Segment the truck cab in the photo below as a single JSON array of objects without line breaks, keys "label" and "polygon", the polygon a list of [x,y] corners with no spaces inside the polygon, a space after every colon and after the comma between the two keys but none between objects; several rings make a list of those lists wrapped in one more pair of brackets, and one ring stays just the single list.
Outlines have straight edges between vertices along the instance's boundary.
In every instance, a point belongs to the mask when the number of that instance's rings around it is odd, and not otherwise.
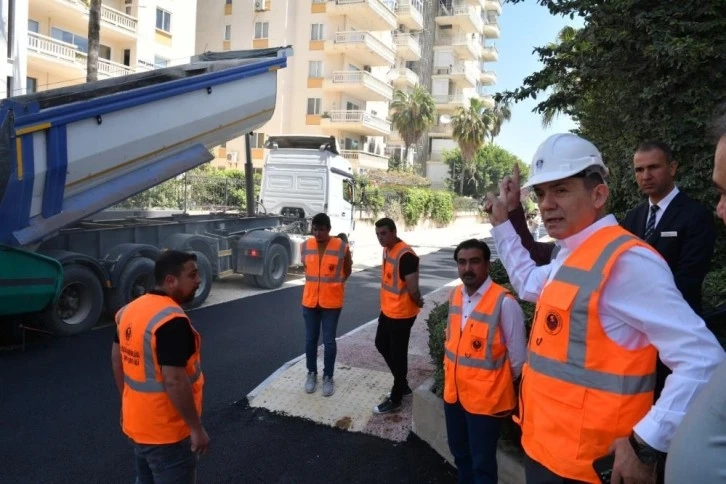
[{"label": "truck cab", "polygon": [[340,154],[335,136],[286,135],[284,136],[270,136],[264,146],[269,149],[264,165],[258,209],[259,214],[278,214],[287,218],[310,219],[317,213],[327,213],[331,220],[331,235],[344,234],[352,245],[351,235],[355,226],[353,208],[355,187],[351,163]]}]

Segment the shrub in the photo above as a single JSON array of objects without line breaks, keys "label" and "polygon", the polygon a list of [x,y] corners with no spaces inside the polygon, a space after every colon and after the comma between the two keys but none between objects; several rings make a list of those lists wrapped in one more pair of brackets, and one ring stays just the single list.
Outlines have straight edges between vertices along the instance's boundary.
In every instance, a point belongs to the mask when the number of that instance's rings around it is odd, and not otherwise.
[{"label": "shrub", "polygon": [[454,217],[453,198],[451,193],[444,191],[435,191],[431,193],[430,206],[430,216],[433,221],[439,224],[446,225],[452,221]]},{"label": "shrub", "polygon": [[403,211],[404,219],[407,225],[412,226],[416,225],[421,218],[430,212],[430,208],[431,196],[429,191],[421,188],[410,188],[405,190],[405,193],[403,201]]},{"label": "shrub", "polygon": [[443,393],[444,376],[443,365],[444,351],[445,329],[447,324],[449,304],[448,300],[442,304],[436,304],[430,313],[426,321],[429,333],[429,350],[432,360],[434,368],[433,378],[434,382],[432,390],[437,396],[442,397]]}]

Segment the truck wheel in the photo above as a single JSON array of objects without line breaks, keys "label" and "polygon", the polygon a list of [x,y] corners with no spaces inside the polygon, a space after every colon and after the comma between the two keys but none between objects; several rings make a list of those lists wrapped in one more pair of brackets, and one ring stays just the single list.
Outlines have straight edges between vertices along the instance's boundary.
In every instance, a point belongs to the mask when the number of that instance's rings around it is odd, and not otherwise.
[{"label": "truck wheel", "polygon": [[189,251],[197,256],[197,261],[198,269],[201,280],[200,285],[196,292],[193,300],[183,305],[184,309],[193,309],[202,305],[207,298],[211,290],[214,277],[212,267],[208,259],[203,253],[196,251]]},{"label": "truck wheel", "polygon": [[280,287],[286,279],[289,262],[289,257],[285,248],[279,244],[273,244],[270,247],[266,257],[263,275],[255,276],[256,283],[262,288],[269,289],[275,289]]},{"label": "truck wheel", "polygon": [[61,293],[57,305],[45,312],[42,318],[45,325],[52,332],[59,335],[75,335],[83,333],[91,329],[98,321],[103,310],[103,304],[104,298],[102,285],[98,278],[91,269],[81,265],[73,264],[64,267],[63,275],[64,279]]},{"label": "truck wheel", "polygon": [[154,261],[146,257],[135,257],[128,262],[124,267],[120,275],[118,285],[114,288],[110,297],[109,306],[110,315],[113,317],[120,308],[152,289],[154,286]]}]

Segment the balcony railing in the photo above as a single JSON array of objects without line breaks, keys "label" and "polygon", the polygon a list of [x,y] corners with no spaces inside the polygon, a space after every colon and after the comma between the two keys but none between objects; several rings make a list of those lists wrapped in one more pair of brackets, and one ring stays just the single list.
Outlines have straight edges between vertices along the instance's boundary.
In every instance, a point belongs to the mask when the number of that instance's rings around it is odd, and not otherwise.
[{"label": "balcony railing", "polygon": [[373,115],[363,110],[334,110],[329,112],[331,123],[361,123],[383,131],[390,131],[391,127],[390,123],[386,120]]},{"label": "balcony railing", "polygon": [[370,6],[376,14],[385,19],[389,23],[396,26],[395,2],[388,0],[335,0],[335,5],[345,5],[366,4]]},{"label": "balcony railing", "polygon": [[77,48],[75,45],[64,42],[32,32],[28,32],[28,46],[29,50],[37,52],[47,56],[74,63],[76,62],[76,56]]},{"label": "balcony railing", "polygon": [[436,104],[461,104],[463,105],[468,103],[468,99],[465,95],[461,94],[457,94],[453,95],[433,95],[434,100]]},{"label": "balcony railing", "polygon": [[387,83],[377,78],[367,71],[334,71],[332,80],[333,84],[346,85],[358,85],[367,87],[377,92],[383,96],[388,98],[392,98],[392,87]]},{"label": "balcony railing", "polygon": [[457,63],[447,66],[434,66],[433,71],[433,75],[459,75],[463,74],[473,78],[477,78],[477,70],[465,64],[461,63]]},{"label": "balcony railing", "polygon": [[357,45],[364,44],[372,50],[379,56],[385,59],[392,65],[395,61],[395,53],[392,47],[366,31],[347,31],[345,32],[336,32],[334,39],[334,43],[340,45]]},{"label": "balcony railing", "polygon": [[389,79],[399,79],[403,78],[412,84],[418,84],[420,81],[420,77],[416,73],[411,70],[407,68],[398,68],[392,70],[389,75]]},{"label": "balcony railing", "polygon": [[438,12],[438,16],[446,16],[450,17],[461,16],[467,16],[479,33],[484,29],[484,21],[473,6],[467,5],[456,5],[448,6],[441,4]]},{"label": "balcony railing", "polygon": [[399,48],[407,48],[418,55],[420,58],[421,52],[421,46],[417,37],[411,34],[407,33],[395,33],[393,39],[394,37],[394,44]]},{"label": "balcony railing", "polygon": [[[106,59],[98,58],[98,74],[109,77],[115,77],[127,75],[136,72],[131,67],[116,63]],[[76,57],[79,64],[85,70],[87,66],[87,53],[78,52]]]},{"label": "balcony railing", "polygon": [[[102,4],[101,13],[101,21],[112,25],[135,34],[137,31],[138,22],[136,18]],[[82,0],[61,0],[61,1],[84,11],[87,15],[89,11],[89,5]]]}]

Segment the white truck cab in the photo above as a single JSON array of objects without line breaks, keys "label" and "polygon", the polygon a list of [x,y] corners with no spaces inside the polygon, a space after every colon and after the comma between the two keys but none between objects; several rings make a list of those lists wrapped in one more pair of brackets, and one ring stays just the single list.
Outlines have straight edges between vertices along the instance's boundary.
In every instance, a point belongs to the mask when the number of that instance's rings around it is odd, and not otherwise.
[{"label": "white truck cab", "polygon": [[353,244],[352,235],[355,225],[353,207],[355,188],[351,163],[340,154],[335,137],[308,135],[283,135],[269,137],[265,145],[269,150],[264,164],[258,208],[258,213],[277,214],[292,218],[309,219],[318,213],[327,213],[331,220],[331,236],[345,234],[352,248]]}]

